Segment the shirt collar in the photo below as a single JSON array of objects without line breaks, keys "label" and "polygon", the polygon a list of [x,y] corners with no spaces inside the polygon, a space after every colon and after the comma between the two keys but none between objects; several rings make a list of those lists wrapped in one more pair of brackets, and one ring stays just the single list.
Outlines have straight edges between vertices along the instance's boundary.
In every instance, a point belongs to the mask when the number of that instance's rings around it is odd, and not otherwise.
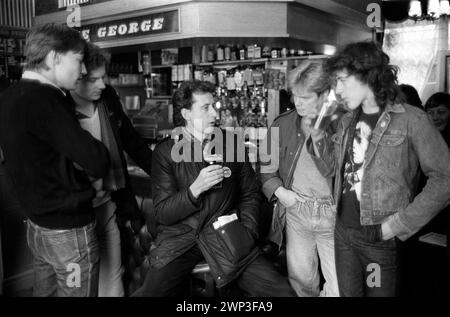
[{"label": "shirt collar", "polygon": [[52,86],[56,88],[61,91],[65,96],[66,94],[62,89],[52,82],[37,72],[28,70],[27,70],[23,73],[22,78],[23,79],[34,80],[38,81],[43,84],[47,84]]},{"label": "shirt collar", "polygon": [[390,112],[399,113],[405,112],[405,109],[403,105],[399,103],[395,103],[395,104],[388,103],[386,106],[386,112]]}]

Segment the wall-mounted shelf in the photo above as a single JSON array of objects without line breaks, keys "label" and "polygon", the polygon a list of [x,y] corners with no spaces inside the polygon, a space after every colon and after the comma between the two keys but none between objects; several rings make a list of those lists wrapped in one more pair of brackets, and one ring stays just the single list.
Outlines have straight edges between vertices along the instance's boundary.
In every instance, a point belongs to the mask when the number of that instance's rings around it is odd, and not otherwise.
[{"label": "wall-mounted shelf", "polygon": [[222,66],[245,65],[254,65],[263,64],[267,62],[278,61],[298,60],[305,59],[319,59],[326,58],[328,55],[306,55],[302,56],[295,56],[279,58],[268,58],[250,59],[230,61],[223,61],[209,62],[194,64],[194,66],[198,66],[202,67],[209,66]]},{"label": "wall-mounted shelf", "polygon": [[144,84],[112,84],[113,87],[120,88],[144,88]]},{"label": "wall-mounted shelf", "polygon": [[151,68],[154,69],[169,68],[171,68],[173,66],[178,66],[175,64],[173,65],[152,65]]}]

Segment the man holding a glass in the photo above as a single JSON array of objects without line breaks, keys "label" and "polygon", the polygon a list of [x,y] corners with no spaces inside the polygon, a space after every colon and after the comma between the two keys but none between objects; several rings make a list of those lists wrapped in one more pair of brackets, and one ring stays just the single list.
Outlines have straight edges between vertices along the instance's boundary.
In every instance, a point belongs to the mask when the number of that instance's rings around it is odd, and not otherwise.
[{"label": "man holding a glass", "polygon": [[[330,83],[322,61],[313,61],[307,60],[289,73],[289,83],[296,109],[281,114],[274,122],[269,130],[268,139],[276,128],[279,132],[279,146],[270,150],[277,152],[275,156],[280,160],[278,165],[265,158],[261,161],[261,177],[264,193],[270,201],[275,201],[276,205],[273,216],[270,239],[280,246],[286,235],[286,254],[289,279],[298,296],[306,297],[317,296],[339,296],[334,255],[334,229],[336,210],[332,194],[332,178],[321,175],[316,163],[322,164],[308,152],[314,151],[311,136],[332,119],[328,114],[335,105],[330,99]],[[320,288],[319,259],[325,282],[321,292]]]},{"label": "man holding a glass", "polygon": [[[217,115],[213,96],[215,88],[211,83],[197,81],[183,82],[173,97],[173,112],[174,122],[177,127],[172,134],[172,138],[166,138],[157,145],[153,153],[152,170],[152,191],[157,231],[155,246],[151,251],[151,265],[142,288],[137,291],[136,296],[177,296],[186,295],[188,278],[194,267],[200,262],[206,260],[217,287],[223,287],[234,281],[249,296],[295,296],[288,282],[260,253],[255,242],[258,237],[258,217],[261,199],[258,183],[247,155],[241,160],[233,142],[220,142],[229,137],[234,138],[234,133],[223,136],[221,130],[214,127]],[[211,150],[209,141],[216,144]],[[234,155],[225,155],[232,150]]]}]

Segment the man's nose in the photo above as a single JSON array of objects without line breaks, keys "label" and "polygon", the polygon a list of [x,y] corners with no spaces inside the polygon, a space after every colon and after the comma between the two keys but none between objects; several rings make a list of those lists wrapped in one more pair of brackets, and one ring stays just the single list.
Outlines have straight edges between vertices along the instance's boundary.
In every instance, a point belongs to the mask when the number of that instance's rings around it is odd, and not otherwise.
[{"label": "man's nose", "polygon": [[213,107],[215,106],[210,106],[209,114],[213,117],[215,118],[217,116],[217,112],[215,108]]},{"label": "man's nose", "polygon": [[83,76],[87,74],[87,70],[85,65],[83,62],[81,65],[81,73]]},{"label": "man's nose", "polygon": [[342,93],[342,84],[338,81],[335,88],[335,93],[339,95],[343,94]]},{"label": "man's nose", "polygon": [[105,83],[103,79],[100,79],[99,81],[98,88],[102,90],[106,88]]}]

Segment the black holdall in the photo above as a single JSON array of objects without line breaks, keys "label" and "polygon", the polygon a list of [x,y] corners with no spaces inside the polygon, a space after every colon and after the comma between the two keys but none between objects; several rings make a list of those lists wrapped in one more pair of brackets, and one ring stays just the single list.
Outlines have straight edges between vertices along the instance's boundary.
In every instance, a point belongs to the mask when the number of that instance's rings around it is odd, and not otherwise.
[{"label": "black holdall", "polygon": [[[255,239],[247,228],[237,219],[215,229],[212,223],[208,224],[200,234],[199,245],[202,250],[206,260],[210,266],[213,275],[216,282],[217,287],[223,287],[234,279],[259,255],[259,250],[256,246]],[[216,217],[213,222],[218,221]]]}]

